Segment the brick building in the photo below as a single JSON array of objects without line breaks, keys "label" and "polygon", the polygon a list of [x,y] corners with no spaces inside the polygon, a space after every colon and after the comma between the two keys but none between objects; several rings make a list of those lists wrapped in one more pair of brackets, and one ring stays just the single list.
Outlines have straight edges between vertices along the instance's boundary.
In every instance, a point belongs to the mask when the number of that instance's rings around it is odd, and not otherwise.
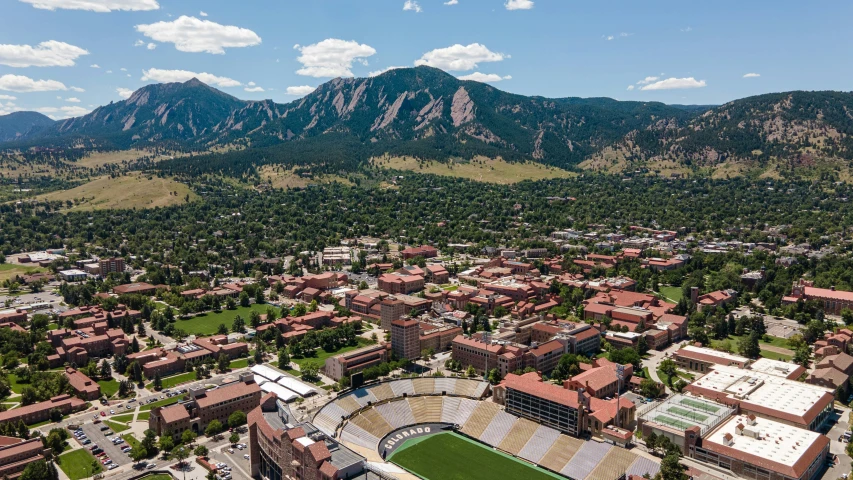
[{"label": "brick building", "polygon": [[341,354],[335,355],[326,359],[323,369],[325,374],[336,381],[351,374],[379,364],[389,360],[390,344],[378,344],[365,347]]},{"label": "brick building", "polygon": [[416,320],[408,319],[399,319],[392,322],[391,331],[391,338],[392,350],[398,358],[404,358],[412,360],[420,357],[421,354],[419,336],[420,338],[420,324]]},{"label": "brick building", "polygon": [[81,399],[89,401],[98,399],[101,395],[100,389],[100,385],[81,372],[69,367],[66,367],[65,374],[68,379],[71,386],[74,390],[76,395]]},{"label": "brick building", "polygon": [[16,425],[22,420],[25,424],[30,425],[49,420],[51,410],[57,409],[64,415],[79,411],[85,408],[86,404],[84,400],[77,398],[67,394],[62,394],[45,401],[23,406],[10,410],[0,412],[0,424],[5,423],[10,423]]}]

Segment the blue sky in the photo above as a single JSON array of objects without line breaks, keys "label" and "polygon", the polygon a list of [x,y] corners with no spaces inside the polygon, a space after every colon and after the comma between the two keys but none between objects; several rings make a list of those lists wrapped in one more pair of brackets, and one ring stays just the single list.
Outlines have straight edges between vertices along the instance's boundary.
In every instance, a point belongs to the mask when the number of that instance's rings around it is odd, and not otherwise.
[{"label": "blue sky", "polygon": [[554,97],[603,96],[626,100],[653,100],[669,103],[714,104],[761,93],[791,90],[849,90],[853,64],[849,50],[853,34],[847,23],[853,13],[853,2],[738,1],[692,2],[677,1],[463,0],[387,0],[0,0],[0,114],[16,110],[38,110],[57,118],[84,114],[95,106],[119,100],[148,82],[185,80],[186,75],[207,73],[202,79],[239,98],[292,101],[336,75],[364,76],[393,66],[434,65],[460,77],[486,79],[499,89],[521,94]]}]

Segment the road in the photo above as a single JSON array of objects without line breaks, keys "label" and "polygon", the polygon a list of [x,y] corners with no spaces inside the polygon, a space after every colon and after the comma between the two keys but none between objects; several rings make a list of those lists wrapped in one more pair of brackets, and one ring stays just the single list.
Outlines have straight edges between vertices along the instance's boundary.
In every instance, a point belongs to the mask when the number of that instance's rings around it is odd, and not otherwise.
[{"label": "road", "polygon": [[[649,350],[648,354],[648,358],[644,359],[642,363],[644,367],[647,367],[651,378],[657,382],[665,384],[659,376],[657,372],[661,362],[666,358],[670,356],[680,348],[680,343],[674,344],[661,351]],[[666,392],[671,393],[669,386],[666,386]]]}]

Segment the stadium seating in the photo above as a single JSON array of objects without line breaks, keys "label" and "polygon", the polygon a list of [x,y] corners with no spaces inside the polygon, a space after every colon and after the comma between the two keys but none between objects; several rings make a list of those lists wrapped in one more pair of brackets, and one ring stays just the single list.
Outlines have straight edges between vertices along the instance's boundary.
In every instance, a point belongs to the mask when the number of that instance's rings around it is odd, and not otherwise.
[{"label": "stadium seating", "polygon": [[[480,402],[478,401],[465,398],[460,400],[459,406],[455,413],[455,419],[455,424],[462,425],[466,423]],[[447,417],[454,415],[454,412],[448,412]]]},{"label": "stadium seating", "polygon": [[525,446],[521,450],[518,455],[520,457],[534,463],[538,463],[560,436],[559,431],[546,426],[539,426]]},{"label": "stadium seating", "polygon": [[433,393],[439,395],[445,393],[448,395],[455,395],[455,385],[459,380],[457,379],[441,377],[437,377],[435,380]]},{"label": "stadium seating", "polygon": [[393,428],[399,428],[416,423],[415,419],[407,401],[393,401],[374,407]]},{"label": "stadium seating", "polygon": [[467,435],[474,438],[479,438],[500,410],[500,406],[494,403],[488,402],[479,402],[470,417],[462,426],[461,431]]},{"label": "stadium seating", "polygon": [[520,451],[526,444],[539,427],[539,424],[520,417],[497,447],[502,450],[515,456],[517,456]]},{"label": "stadium seating", "polygon": [[396,397],[402,397],[404,393],[410,396],[414,394],[413,384],[411,379],[406,379],[402,380],[396,381],[390,383],[392,389]]},{"label": "stadium seating", "polygon": [[366,448],[375,449],[380,440],[380,439],[363,430],[363,429],[352,423],[347,423],[341,434],[341,440],[359,445]]},{"label": "stadium seating", "polygon": [[542,458],[538,464],[553,471],[559,472],[574,456],[584,443],[582,440],[576,439],[562,434],[553,444],[546,454]]},{"label": "stadium seating", "polygon": [[636,460],[628,467],[625,473],[629,476],[633,475],[642,476],[648,473],[651,478],[655,477],[660,470],[660,464],[646,457],[638,456]]},{"label": "stadium seating", "polygon": [[412,380],[413,388],[415,395],[430,395],[434,393],[434,388],[435,380],[431,376],[426,378],[417,378]]},{"label": "stadium seating", "polygon": [[359,410],[363,406],[353,397],[348,395],[348,396],[341,397],[333,402],[338,406],[348,415],[355,411]]},{"label": "stadium seating", "polygon": [[378,401],[382,401],[390,399],[396,396],[393,391],[389,383],[383,383],[370,389]]},{"label": "stadium seating", "polygon": [[479,437],[480,441],[492,446],[497,446],[501,443],[513,426],[519,420],[516,416],[509,414],[500,409],[487,427]]},{"label": "stadium seating", "polygon": [[354,398],[362,407],[367,406],[369,402],[373,403],[377,402],[377,398],[371,393],[370,389],[366,388],[361,388],[352,392],[349,396],[350,398]]},{"label": "stadium seating", "polygon": [[441,421],[441,419],[443,408],[443,398],[440,396],[427,396],[425,397],[421,397],[424,403],[426,416],[425,421],[429,423],[436,423]]},{"label": "stadium seating", "polygon": [[350,419],[350,422],[354,423],[372,435],[380,439],[393,430],[393,428],[375,409],[371,408],[363,411]]},{"label": "stadium seating", "polygon": [[610,444],[601,443],[594,441],[583,442],[583,444],[580,449],[564,467],[559,472],[571,478],[584,479],[589,475],[604,458],[610,449],[613,448]]},{"label": "stadium seating", "polygon": [[324,433],[334,438],[336,429],[340,422],[340,419],[333,419],[329,417],[323,413],[321,413],[315,416],[312,423]]},{"label": "stadium seating", "polygon": [[605,456],[593,470],[589,475],[589,478],[594,479],[598,478],[607,479],[614,479],[618,478],[625,473],[628,467],[636,461],[637,455],[626,449],[614,447],[609,450]]}]

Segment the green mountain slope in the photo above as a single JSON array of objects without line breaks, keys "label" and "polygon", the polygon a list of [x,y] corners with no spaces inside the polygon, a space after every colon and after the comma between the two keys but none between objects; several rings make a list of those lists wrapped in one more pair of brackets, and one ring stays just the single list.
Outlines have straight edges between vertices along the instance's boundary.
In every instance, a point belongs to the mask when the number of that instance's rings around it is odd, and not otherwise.
[{"label": "green mountain slope", "polygon": [[40,113],[23,111],[0,116],[0,142],[14,140],[34,133],[53,124],[55,121]]}]

